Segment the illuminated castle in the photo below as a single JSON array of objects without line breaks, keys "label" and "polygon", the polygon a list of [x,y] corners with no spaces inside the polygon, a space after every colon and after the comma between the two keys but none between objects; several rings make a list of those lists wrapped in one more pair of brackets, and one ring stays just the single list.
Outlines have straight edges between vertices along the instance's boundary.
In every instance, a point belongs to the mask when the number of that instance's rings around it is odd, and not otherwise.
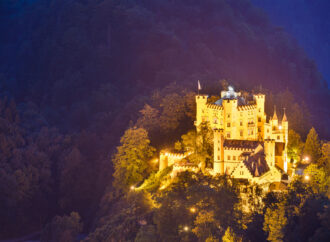
[{"label": "illuminated castle", "polygon": [[[200,124],[204,122],[208,123],[214,132],[214,139],[213,170],[209,173],[216,174],[226,174],[234,178],[240,178],[249,180],[259,184],[277,182],[281,181],[281,174],[287,172],[287,154],[288,132],[288,123],[285,112],[281,121],[279,121],[275,110],[272,118],[267,122],[264,110],[265,98],[265,94],[257,94],[253,95],[253,100],[247,101],[242,97],[240,92],[235,92],[233,88],[229,86],[228,91],[221,91],[221,98],[214,103],[209,103],[207,95],[197,95],[196,100],[197,108],[195,125],[198,131]],[[178,156],[171,158],[174,154],[165,153],[161,153],[160,162],[160,169],[172,164],[175,165],[180,160]],[[179,156],[185,158],[187,154]]]}]

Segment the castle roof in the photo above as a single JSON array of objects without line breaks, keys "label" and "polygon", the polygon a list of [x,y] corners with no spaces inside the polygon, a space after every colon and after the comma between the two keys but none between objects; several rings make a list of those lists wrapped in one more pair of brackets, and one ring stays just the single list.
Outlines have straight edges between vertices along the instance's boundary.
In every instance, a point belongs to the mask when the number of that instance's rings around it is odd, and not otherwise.
[{"label": "castle roof", "polygon": [[243,161],[243,162],[250,172],[254,177],[257,177],[262,175],[270,170],[268,166],[267,162],[265,158],[265,155],[262,151],[248,157],[249,158]]},{"label": "castle roof", "polygon": [[241,149],[255,149],[263,142],[248,140],[238,140],[226,139],[224,142],[223,146],[226,148]]},{"label": "castle roof", "polygon": [[286,113],[285,112],[285,108],[284,110],[284,114],[283,115],[282,122],[286,122],[287,120]]},{"label": "castle roof", "polygon": [[276,110],[276,106],[274,107],[274,111],[273,118],[271,119],[275,120],[279,119],[277,117]]},{"label": "castle roof", "polygon": [[245,99],[244,97],[238,96],[228,96],[221,98],[217,100],[214,104],[221,106],[222,106],[223,100],[229,100],[236,99],[237,101],[237,105],[239,106],[243,106],[248,105],[248,104]]}]

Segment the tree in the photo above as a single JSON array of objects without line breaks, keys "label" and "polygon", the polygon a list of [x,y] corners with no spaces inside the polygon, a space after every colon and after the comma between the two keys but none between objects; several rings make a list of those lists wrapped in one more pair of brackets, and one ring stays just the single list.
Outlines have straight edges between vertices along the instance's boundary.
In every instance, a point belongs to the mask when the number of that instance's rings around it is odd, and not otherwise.
[{"label": "tree", "polygon": [[208,238],[219,234],[220,230],[219,229],[219,222],[215,220],[214,212],[212,211],[202,210],[200,211],[199,211],[194,221],[195,226],[192,230],[193,233],[198,237],[200,241],[204,241]]},{"label": "tree", "polygon": [[328,175],[330,174],[330,142],[323,143],[321,151],[322,155],[318,162],[318,166],[324,168]]},{"label": "tree", "polygon": [[314,127],[312,127],[309,132],[307,136],[307,137],[304,148],[304,155],[308,155],[313,163],[317,163],[318,160],[321,156],[321,146],[318,135]]},{"label": "tree", "polygon": [[197,164],[202,164],[202,170],[207,164],[207,162],[212,160],[213,154],[213,131],[209,126],[207,123],[202,123],[199,127],[198,133],[194,130],[189,131],[188,133],[181,136],[182,141],[180,147],[179,142],[175,144],[176,148],[183,148],[184,151],[187,151],[192,152],[192,155],[188,158],[192,161]]},{"label": "tree", "polygon": [[304,170],[304,174],[309,176],[309,181],[308,179],[307,185],[312,188],[313,192],[317,194],[323,193],[324,194],[330,193],[330,178],[327,174],[325,168],[321,167],[319,167],[315,164],[311,164]]},{"label": "tree", "polygon": [[156,231],[154,225],[148,225],[140,227],[139,232],[138,231],[137,235],[135,239],[135,242],[144,242],[157,241],[157,236]]},{"label": "tree", "polygon": [[267,208],[264,217],[264,221],[263,230],[268,233],[267,241],[280,241],[283,239],[284,235],[284,228],[287,223],[287,219],[285,215],[285,210],[283,205],[279,205],[276,209]]},{"label": "tree", "polygon": [[288,133],[288,147],[287,145],[288,152],[287,150],[288,157],[289,159],[294,161],[295,162],[299,162],[300,160],[301,155],[303,147],[303,143],[299,134],[294,131],[295,130],[290,129]]},{"label": "tree", "polygon": [[231,229],[233,228],[228,227],[225,233],[222,238],[222,241],[225,242],[241,242],[242,240],[242,238],[237,236],[233,230]]},{"label": "tree", "polygon": [[143,179],[147,177],[148,174],[146,172],[149,167],[148,162],[152,157],[156,149],[149,145],[150,141],[148,138],[148,134],[146,130],[142,128],[131,128],[126,130],[120,141],[121,145],[117,147],[117,151],[112,161],[114,165],[115,170],[114,175],[114,180],[113,184],[117,191],[128,191],[131,186],[134,186],[143,181]]},{"label": "tree", "polygon": [[67,215],[54,217],[51,223],[47,224],[42,233],[41,237],[41,241],[44,242],[55,242],[59,241],[68,242],[72,242],[76,241],[76,238],[78,234],[82,231],[83,227],[79,214],[75,212],[71,212],[71,213],[68,217]]}]

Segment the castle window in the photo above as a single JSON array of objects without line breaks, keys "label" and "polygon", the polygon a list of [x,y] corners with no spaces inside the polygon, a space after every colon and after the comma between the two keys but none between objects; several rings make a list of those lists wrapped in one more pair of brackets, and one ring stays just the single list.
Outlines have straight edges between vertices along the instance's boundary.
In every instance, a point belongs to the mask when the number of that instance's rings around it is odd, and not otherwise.
[{"label": "castle window", "polygon": [[261,112],[261,111],[260,107],[258,111]]},{"label": "castle window", "polygon": [[220,151],[220,148],[218,148],[218,151]]},{"label": "castle window", "polygon": [[214,124],[217,124],[218,123],[217,118],[214,118]]},{"label": "castle window", "polygon": [[243,126],[243,122],[241,120],[240,122],[240,126]]},{"label": "castle window", "polygon": [[230,133],[227,133],[227,138],[230,138]]},{"label": "castle window", "polygon": [[227,114],[227,118],[230,118],[230,114]]},{"label": "castle window", "polygon": [[280,136],[277,136],[278,141],[280,138]]},{"label": "castle window", "polygon": [[261,117],[258,117],[258,122],[261,122]]},{"label": "castle window", "polygon": [[258,132],[261,132],[261,127],[258,127]]},{"label": "castle window", "polygon": [[220,160],[220,156],[218,156],[218,160]]},{"label": "castle window", "polygon": [[269,129],[267,129],[267,133],[269,133]]},{"label": "castle window", "polygon": [[233,156],[233,160],[236,160],[236,156]]},{"label": "castle window", "polygon": [[227,123],[227,127],[230,127],[230,123]]},{"label": "castle window", "polygon": [[240,130],[240,135],[242,138],[243,134],[243,130]]},{"label": "castle window", "polygon": [[230,156],[228,154],[227,159],[230,160]]}]

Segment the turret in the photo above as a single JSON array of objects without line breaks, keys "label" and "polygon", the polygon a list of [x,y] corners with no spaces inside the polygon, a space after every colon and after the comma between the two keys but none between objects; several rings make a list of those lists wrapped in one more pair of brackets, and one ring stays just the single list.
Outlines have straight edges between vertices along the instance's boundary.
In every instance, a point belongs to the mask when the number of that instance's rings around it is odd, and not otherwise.
[{"label": "turret", "polygon": [[284,110],[284,112],[282,120],[282,127],[284,131],[288,131],[288,122],[285,111],[285,107]]},{"label": "turret", "polygon": [[159,170],[163,170],[163,169],[167,168],[168,164],[168,159],[167,155],[163,152],[160,152],[159,165]]},{"label": "turret", "polygon": [[202,119],[203,115],[203,110],[205,110],[205,107],[207,102],[208,96],[206,95],[196,95],[196,119],[195,126],[198,127],[203,121]]},{"label": "turret", "polygon": [[269,167],[274,167],[275,165],[275,140],[271,139],[265,139],[264,142],[264,151],[266,160]]},{"label": "turret", "polygon": [[278,125],[278,120],[276,112],[276,106],[274,106],[274,112],[271,122],[272,122],[272,126],[275,127],[279,126]]},{"label": "turret", "polygon": [[224,173],[224,155],[223,142],[224,144],[223,130],[221,129],[215,129],[214,132],[214,162],[213,169],[215,174],[219,174],[223,175]]},{"label": "turret", "polygon": [[281,123],[283,131],[283,135],[285,144],[284,151],[284,170],[286,173],[288,168],[287,153],[288,137],[288,122],[285,111],[285,107],[284,110],[282,121]]},{"label": "turret", "polygon": [[266,117],[264,112],[265,96],[264,94],[257,94],[255,95],[254,96],[254,100],[256,101],[257,109],[257,120],[258,136],[261,140],[263,136],[264,138],[264,124],[266,121]]}]

